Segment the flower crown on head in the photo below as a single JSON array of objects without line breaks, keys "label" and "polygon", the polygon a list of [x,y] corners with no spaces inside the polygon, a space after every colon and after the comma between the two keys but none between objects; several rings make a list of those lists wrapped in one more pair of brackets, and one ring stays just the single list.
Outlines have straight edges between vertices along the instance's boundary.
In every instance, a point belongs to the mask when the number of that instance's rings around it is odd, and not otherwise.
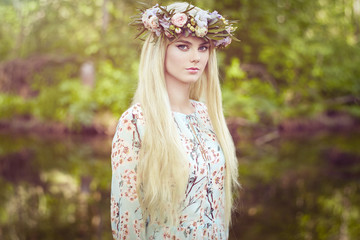
[{"label": "flower crown on head", "polygon": [[139,14],[135,16],[132,25],[137,26],[140,32],[136,37],[141,38],[150,32],[156,39],[159,37],[166,37],[171,40],[176,39],[182,35],[186,37],[191,36],[201,37],[208,41],[212,41],[216,47],[220,48],[225,47],[231,43],[232,39],[239,41],[232,33],[237,29],[232,25],[236,22],[227,20],[216,11],[212,12],[206,11],[201,9],[193,15],[189,12],[196,7],[189,4],[185,11],[181,12],[175,12],[174,8],[169,11],[164,7],[157,4],[156,5],[145,10],[140,10]]}]

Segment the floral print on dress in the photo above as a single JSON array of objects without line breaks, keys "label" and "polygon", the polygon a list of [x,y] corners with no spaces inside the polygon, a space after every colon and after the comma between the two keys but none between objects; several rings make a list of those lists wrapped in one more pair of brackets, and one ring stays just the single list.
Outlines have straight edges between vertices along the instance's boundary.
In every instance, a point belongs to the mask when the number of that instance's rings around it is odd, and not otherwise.
[{"label": "floral print on dress", "polygon": [[225,161],[224,156],[213,129],[205,104],[191,100],[192,105],[195,109],[194,113],[188,115],[176,112],[172,113],[176,124],[180,139],[188,158],[184,160],[184,164],[189,164],[189,175],[184,200],[181,207],[182,211],[179,218],[180,225],[172,227],[148,223],[143,217],[136,190],[136,172],[139,159],[139,151],[141,147],[141,140],[144,133],[145,123],[140,104],[135,104],[122,114],[113,139],[111,156],[112,162],[111,207],[111,222],[113,239],[144,239],[148,240],[169,239],[173,240],[194,239],[228,239],[228,229],[225,225],[225,192],[224,188],[225,168]]}]

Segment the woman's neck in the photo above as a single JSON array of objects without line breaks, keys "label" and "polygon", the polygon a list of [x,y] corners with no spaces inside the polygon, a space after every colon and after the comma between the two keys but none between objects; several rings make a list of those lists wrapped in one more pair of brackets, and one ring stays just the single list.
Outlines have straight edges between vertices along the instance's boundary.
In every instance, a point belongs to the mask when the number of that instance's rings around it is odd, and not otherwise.
[{"label": "woman's neck", "polygon": [[182,83],[171,81],[167,81],[166,83],[171,109],[172,111],[186,114],[190,114],[194,112],[195,110],[192,104],[191,104],[189,96],[190,92],[190,84]]}]

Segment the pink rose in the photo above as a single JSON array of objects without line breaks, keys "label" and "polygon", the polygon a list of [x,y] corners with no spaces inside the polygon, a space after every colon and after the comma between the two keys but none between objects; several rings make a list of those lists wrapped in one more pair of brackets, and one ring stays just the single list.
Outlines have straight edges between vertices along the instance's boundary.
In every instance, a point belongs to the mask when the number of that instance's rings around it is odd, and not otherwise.
[{"label": "pink rose", "polygon": [[182,13],[176,13],[176,14],[172,16],[171,20],[172,24],[176,26],[176,27],[180,27],[180,28],[184,26],[187,21],[187,17],[188,18],[186,14]]},{"label": "pink rose", "polygon": [[149,19],[148,23],[152,31],[154,31],[159,28],[159,26],[158,17],[156,16],[151,16]]}]

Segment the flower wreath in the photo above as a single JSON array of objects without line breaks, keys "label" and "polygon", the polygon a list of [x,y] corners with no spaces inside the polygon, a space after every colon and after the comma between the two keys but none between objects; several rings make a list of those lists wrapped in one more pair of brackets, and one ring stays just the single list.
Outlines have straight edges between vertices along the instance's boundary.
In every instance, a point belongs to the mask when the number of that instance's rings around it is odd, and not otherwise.
[{"label": "flower wreath", "polygon": [[232,25],[237,21],[231,21],[227,20],[221,15],[217,11],[211,12],[203,10],[198,11],[195,16],[191,15],[190,11],[196,7],[189,4],[189,5],[184,12],[177,12],[173,9],[169,11],[165,7],[157,5],[142,11],[141,9],[138,15],[134,16],[134,21],[130,24],[136,26],[140,32],[135,38],[141,38],[150,33],[154,35],[155,40],[159,37],[166,37],[171,40],[173,40],[183,35],[186,37],[191,36],[201,37],[208,41],[213,41],[215,47],[220,48],[225,47],[231,43],[232,39],[239,41],[232,33],[237,29]]}]

